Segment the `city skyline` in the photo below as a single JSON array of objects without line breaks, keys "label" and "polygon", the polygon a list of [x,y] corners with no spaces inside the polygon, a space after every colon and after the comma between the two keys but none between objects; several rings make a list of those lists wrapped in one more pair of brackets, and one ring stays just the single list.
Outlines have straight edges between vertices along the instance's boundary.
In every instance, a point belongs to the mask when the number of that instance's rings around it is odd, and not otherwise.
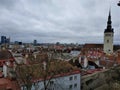
[{"label": "city skyline", "polygon": [[53,43],[57,42],[66,43],[103,43],[104,29],[105,29],[107,25],[107,21],[110,7],[111,7],[112,25],[114,29],[114,44],[119,44],[120,38],[119,40],[119,36],[120,30],[119,32],[120,27],[119,22],[120,24],[120,19],[118,19],[120,14],[120,9],[117,5],[117,4],[119,0],[108,0],[100,0],[102,1],[94,0],[89,0],[91,1],[85,0],[33,0],[10,0],[1,0],[0,3],[0,14],[1,12],[0,19],[0,29],[1,33],[0,36],[4,35],[9,37],[10,36],[12,40],[10,41],[16,41],[16,40],[24,42],[33,42],[33,40],[37,40],[40,43]]}]

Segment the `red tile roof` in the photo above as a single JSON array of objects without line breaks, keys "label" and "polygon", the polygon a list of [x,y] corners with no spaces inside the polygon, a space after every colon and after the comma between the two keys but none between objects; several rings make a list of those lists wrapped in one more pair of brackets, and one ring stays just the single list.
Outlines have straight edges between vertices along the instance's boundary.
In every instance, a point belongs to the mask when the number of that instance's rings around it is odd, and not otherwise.
[{"label": "red tile roof", "polygon": [[[76,74],[80,74],[81,73],[80,70],[75,70],[70,72],[58,74],[53,77],[54,78],[63,77]],[[41,81],[45,79],[41,78],[39,79],[38,79],[35,80],[34,78],[33,82]],[[52,77],[47,77],[47,79],[50,79]]]},{"label": "red tile roof", "polygon": [[103,48],[103,44],[86,44],[82,47],[85,48]]},{"label": "red tile roof", "polygon": [[16,81],[12,81],[6,78],[0,78],[0,90],[4,90],[8,89],[15,90],[20,90],[19,86],[17,85]]},{"label": "red tile roof", "polygon": [[10,51],[6,50],[0,50],[0,60],[5,60],[11,58],[13,58],[12,53]]},{"label": "red tile roof", "polygon": [[13,62],[15,60],[14,57],[13,57],[11,52],[7,50],[1,50],[0,53],[0,66],[4,66],[2,65],[7,61]]}]

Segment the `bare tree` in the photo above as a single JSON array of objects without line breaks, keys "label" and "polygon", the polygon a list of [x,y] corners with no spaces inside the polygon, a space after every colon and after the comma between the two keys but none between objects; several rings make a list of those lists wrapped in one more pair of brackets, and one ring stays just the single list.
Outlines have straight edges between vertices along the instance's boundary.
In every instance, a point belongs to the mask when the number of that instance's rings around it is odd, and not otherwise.
[{"label": "bare tree", "polygon": [[27,90],[31,90],[32,84],[31,80],[32,78],[32,72],[29,67],[30,66],[24,65],[25,66],[21,65],[19,66],[17,66],[16,71],[16,73],[19,84],[22,84],[23,86],[23,90],[25,90],[25,87]]},{"label": "bare tree", "polygon": [[[16,71],[18,82],[22,84],[23,86],[23,90],[25,90],[25,87],[27,90],[31,90],[33,83],[34,80],[42,78],[41,79],[43,80],[44,86],[44,90],[48,90],[48,87],[51,80],[54,76],[55,75],[55,71],[53,67],[52,68],[53,63],[51,62],[50,57],[45,60],[47,56],[46,55],[48,54],[43,54],[45,55],[41,55],[41,57],[43,60],[37,62],[39,63],[36,63],[36,61],[34,57],[32,56],[30,56],[30,64],[26,65],[26,64],[21,65],[17,65],[16,70]],[[36,81],[35,84],[34,83],[36,90],[38,90],[37,87],[38,89],[38,84]],[[55,63],[54,64],[55,66]],[[47,65],[44,65],[45,64]]]},{"label": "bare tree", "polygon": [[[32,86],[34,85],[36,90],[40,90],[41,86],[37,85],[40,83],[35,81],[41,80],[41,81],[43,84],[44,85],[43,90],[49,90],[51,88],[50,85],[50,84],[56,75],[59,74],[69,72],[71,69],[72,71],[72,68],[70,64],[68,64],[68,62],[58,60],[54,60],[52,57],[52,55],[48,55],[50,56],[46,59],[48,60],[44,60],[42,62],[36,63],[31,63],[27,65],[18,65],[17,69],[15,70],[18,72],[16,72],[18,76],[18,80],[24,85],[27,90],[31,90]],[[44,59],[43,56],[41,57]]]}]

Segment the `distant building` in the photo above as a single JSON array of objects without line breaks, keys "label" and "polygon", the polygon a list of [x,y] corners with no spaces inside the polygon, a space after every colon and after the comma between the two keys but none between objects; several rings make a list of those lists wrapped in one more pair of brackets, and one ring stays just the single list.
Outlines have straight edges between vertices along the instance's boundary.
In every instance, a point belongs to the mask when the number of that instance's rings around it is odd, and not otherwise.
[{"label": "distant building", "polygon": [[22,45],[22,42],[16,41],[13,43],[17,45]]},{"label": "distant building", "polygon": [[35,45],[37,45],[37,40],[34,40],[33,43]]},{"label": "distant building", "polygon": [[7,44],[10,44],[10,38],[7,38],[6,41]]},{"label": "distant building", "polygon": [[72,56],[77,57],[80,53],[80,51],[74,50],[73,49],[70,53]]},{"label": "distant building", "polygon": [[99,50],[97,49],[102,50],[103,50],[103,44],[99,44],[95,43],[97,44],[91,43],[89,44],[87,44],[83,45],[83,49],[88,51],[89,50]]},{"label": "distant building", "polygon": [[113,53],[113,40],[114,32],[114,28],[113,30],[111,23],[112,25],[111,16],[111,12],[109,10],[109,14],[107,23],[107,27],[104,32],[104,50],[103,48],[104,52],[104,53],[108,54]]},{"label": "distant building", "polygon": [[10,42],[10,38],[6,38],[6,36],[1,36],[1,44],[9,44]]},{"label": "distant building", "polygon": [[1,44],[7,43],[6,42],[6,36],[1,36]]}]

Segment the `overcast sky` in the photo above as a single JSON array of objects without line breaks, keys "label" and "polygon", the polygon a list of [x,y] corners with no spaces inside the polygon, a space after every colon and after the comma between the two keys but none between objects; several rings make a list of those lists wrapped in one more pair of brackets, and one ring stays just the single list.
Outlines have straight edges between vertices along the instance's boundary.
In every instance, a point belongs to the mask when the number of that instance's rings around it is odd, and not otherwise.
[{"label": "overcast sky", "polygon": [[116,6],[119,0],[72,0],[0,0],[0,36],[4,35],[11,38],[11,41],[16,41],[16,40],[24,42],[33,42],[34,39],[41,43],[53,43],[57,42],[66,43],[103,43],[104,28],[105,29],[106,28],[109,10],[109,9],[111,5],[112,21],[112,25],[114,29],[115,34],[114,39],[114,43],[116,44],[120,44],[120,36],[119,38],[120,32],[120,7]]}]

